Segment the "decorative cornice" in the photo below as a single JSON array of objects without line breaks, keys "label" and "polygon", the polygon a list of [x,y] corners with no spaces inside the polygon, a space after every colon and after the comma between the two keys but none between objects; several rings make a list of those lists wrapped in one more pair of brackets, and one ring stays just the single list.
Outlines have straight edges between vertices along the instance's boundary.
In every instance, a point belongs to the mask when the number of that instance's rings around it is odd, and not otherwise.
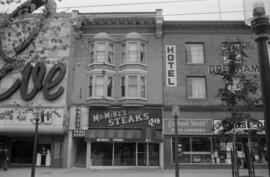
[{"label": "decorative cornice", "polygon": [[250,29],[244,22],[245,21],[168,21],[163,23],[163,29],[164,33],[169,33],[172,31],[182,31],[189,30],[187,31],[193,30],[198,32],[199,31],[205,31],[203,30],[211,31],[215,31],[219,30],[223,32],[225,30],[229,32],[230,31],[240,30],[244,33],[252,33]]}]

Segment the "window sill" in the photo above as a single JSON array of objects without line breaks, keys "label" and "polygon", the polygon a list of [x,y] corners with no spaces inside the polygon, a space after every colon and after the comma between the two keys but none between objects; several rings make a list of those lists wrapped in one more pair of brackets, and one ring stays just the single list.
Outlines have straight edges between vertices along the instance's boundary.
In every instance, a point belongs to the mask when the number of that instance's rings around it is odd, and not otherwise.
[{"label": "window sill", "polygon": [[147,98],[137,97],[123,97],[119,99],[119,101],[126,100],[139,100],[148,101],[148,99]]},{"label": "window sill", "polygon": [[116,65],[114,64],[104,62],[102,63],[94,63],[88,64],[88,68],[89,67],[96,65],[108,65],[109,66],[116,67]]},{"label": "window sill", "polygon": [[207,101],[209,99],[205,98],[186,98],[189,100],[202,101]]},{"label": "window sill", "polygon": [[132,65],[140,65],[146,67],[147,67],[147,65],[142,63],[122,63],[124,64],[120,64],[120,68],[121,66]]},{"label": "window sill", "polygon": [[108,100],[112,101],[116,100],[112,97],[108,97],[102,96],[104,97],[89,97],[86,99],[87,101],[92,100]]}]

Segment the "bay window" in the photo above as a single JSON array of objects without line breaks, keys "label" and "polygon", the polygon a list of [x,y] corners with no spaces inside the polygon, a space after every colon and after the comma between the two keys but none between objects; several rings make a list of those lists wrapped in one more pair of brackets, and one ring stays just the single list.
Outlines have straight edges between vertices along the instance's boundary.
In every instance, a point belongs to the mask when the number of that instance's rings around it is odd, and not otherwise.
[{"label": "bay window", "polygon": [[89,77],[89,95],[87,96],[95,98],[112,97],[113,95],[113,77],[105,75],[94,75]]},{"label": "bay window", "polygon": [[100,33],[95,36],[93,41],[90,44],[90,64],[100,64],[98,63],[107,64],[113,64],[114,56],[114,40],[111,38],[110,38],[108,34],[104,33]]},{"label": "bay window", "polygon": [[145,64],[146,62],[146,47],[144,43],[137,41],[129,41],[124,44],[122,44],[122,61],[125,63],[136,63]]},{"label": "bay window", "polygon": [[141,98],[145,98],[146,96],[146,91],[145,89],[146,85],[145,76],[137,75],[126,75],[121,77],[121,96],[124,97]]},{"label": "bay window", "polygon": [[132,32],[128,34],[127,33],[126,37],[122,43],[122,63],[127,64],[146,64],[146,40],[139,34],[135,32]]}]

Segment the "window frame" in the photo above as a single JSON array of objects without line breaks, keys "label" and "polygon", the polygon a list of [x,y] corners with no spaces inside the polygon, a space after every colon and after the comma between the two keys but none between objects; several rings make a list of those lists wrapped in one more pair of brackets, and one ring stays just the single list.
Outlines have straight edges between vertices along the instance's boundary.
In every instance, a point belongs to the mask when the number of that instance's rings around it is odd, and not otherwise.
[{"label": "window frame", "polygon": [[[187,76],[186,78],[187,98],[190,99],[194,99],[199,100],[197,99],[203,100],[207,99],[207,86],[206,77],[204,76]],[[191,79],[196,79],[194,78],[199,78],[204,79],[204,97],[190,97],[189,94],[190,96],[189,81]],[[193,89],[191,90],[192,92],[193,90]],[[192,93],[193,96],[193,91]]]},{"label": "window frame", "polygon": [[[105,98],[110,99],[114,98],[114,79],[113,75],[107,74],[93,74],[88,76],[88,98],[93,99],[103,99]],[[96,81],[97,77],[102,77],[103,79],[103,95],[101,96],[97,96],[96,93],[96,88],[97,84]],[[109,88],[108,81],[109,83],[109,78],[113,79],[112,80],[111,88],[111,96],[109,96],[108,91],[109,93]],[[90,94],[90,85],[92,87],[92,91]],[[90,83],[91,77],[92,79],[92,86]]]},{"label": "window frame", "polygon": [[[196,65],[205,64],[205,50],[204,43],[202,42],[186,42],[185,45],[186,61],[187,64],[190,65]],[[192,56],[191,59],[191,63],[189,60],[188,50],[188,46],[192,46],[193,45],[201,45],[202,47],[202,57],[201,55],[202,59],[202,62],[196,62],[192,61]]]},{"label": "window frame", "polygon": [[[223,64],[228,64],[229,60],[228,62],[228,57],[227,59],[224,53],[224,49],[223,49],[226,42],[222,42],[222,60]],[[227,42],[227,43],[235,45],[239,45],[239,47],[241,47],[241,43],[239,42]],[[240,52],[239,56],[240,54],[240,62],[237,63],[243,62],[242,61],[242,55]]]},{"label": "window frame", "polygon": [[[138,39],[139,40],[128,40],[124,41],[121,45],[122,63],[123,64],[139,64],[146,65],[147,61],[147,47],[146,42],[143,41]],[[136,43],[136,61],[130,61],[129,54],[130,53],[129,48],[131,43]],[[143,60],[142,58],[143,56]]]},{"label": "window frame", "polygon": [[[96,40],[91,43],[90,44],[89,59],[90,59],[89,63],[90,65],[95,64],[105,64],[114,65],[115,57],[115,43],[109,40]],[[98,61],[98,44],[101,44],[99,43],[104,43],[105,45],[104,57],[104,61]]]},{"label": "window frame", "polygon": [[[139,74],[125,74],[120,76],[121,80],[121,99],[146,99],[147,97],[147,90],[146,92],[147,84],[147,77],[145,75]],[[136,77],[136,80],[137,92],[136,96],[130,96],[129,93],[130,84],[129,86],[130,78],[131,77]],[[142,93],[142,86],[141,79],[144,78],[144,96]],[[123,96],[122,92],[123,94],[123,87],[124,87],[124,92],[125,94]],[[124,77],[124,86],[123,86],[122,83]]]}]

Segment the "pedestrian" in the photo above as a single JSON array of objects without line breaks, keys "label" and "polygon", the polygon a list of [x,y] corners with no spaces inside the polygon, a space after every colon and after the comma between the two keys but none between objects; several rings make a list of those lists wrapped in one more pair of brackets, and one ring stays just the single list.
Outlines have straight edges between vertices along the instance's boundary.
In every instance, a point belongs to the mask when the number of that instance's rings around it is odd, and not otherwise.
[{"label": "pedestrian", "polygon": [[9,153],[9,152],[7,148],[5,148],[2,152],[0,156],[1,156],[1,166],[3,167],[4,171],[7,171],[8,169]]}]

